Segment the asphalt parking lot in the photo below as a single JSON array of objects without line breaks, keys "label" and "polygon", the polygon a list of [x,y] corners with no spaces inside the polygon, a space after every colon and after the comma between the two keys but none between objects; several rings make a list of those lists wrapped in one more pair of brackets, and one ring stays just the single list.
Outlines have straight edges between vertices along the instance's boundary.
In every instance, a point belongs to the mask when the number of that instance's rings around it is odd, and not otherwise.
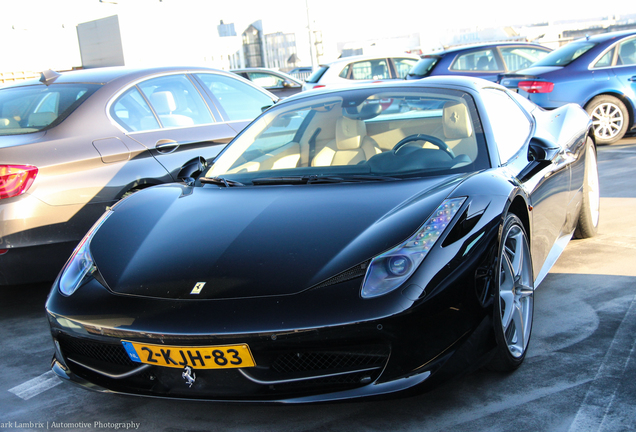
[{"label": "asphalt parking lot", "polygon": [[111,430],[127,428],[146,431],[322,431],[627,431],[636,429],[636,192],[633,186],[636,175],[636,137],[630,137],[615,145],[598,148],[601,179],[601,221],[598,237],[571,242],[551,272],[536,292],[534,329],[527,360],[517,372],[508,375],[479,371],[423,395],[404,399],[319,405],[272,406],[161,400],[90,392],[61,381],[48,371],[53,348],[44,312],[44,302],[49,289],[48,284],[12,287],[0,291],[0,430]]}]

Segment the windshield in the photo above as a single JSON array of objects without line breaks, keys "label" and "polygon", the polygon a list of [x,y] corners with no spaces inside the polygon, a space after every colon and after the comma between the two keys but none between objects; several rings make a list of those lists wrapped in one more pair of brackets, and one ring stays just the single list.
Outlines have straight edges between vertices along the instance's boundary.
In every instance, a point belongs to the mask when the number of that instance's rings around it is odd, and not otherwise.
[{"label": "windshield", "polygon": [[320,68],[315,71],[307,78],[304,80],[308,83],[317,83],[329,67],[330,66],[321,66]]},{"label": "windshield", "polygon": [[416,76],[423,77],[428,75],[434,66],[437,62],[439,58],[432,56],[426,56],[419,60],[411,70],[409,71],[408,76]]},{"label": "windshield", "polygon": [[100,86],[95,84],[53,84],[48,86],[44,85],[36,85],[4,88],[0,90],[0,135],[14,135],[35,132],[42,130],[59,123],[65,118],[90,95],[96,91]]},{"label": "windshield", "polygon": [[532,67],[545,66],[566,66],[575,60],[596,45],[595,43],[587,42],[573,42],[552,52],[536,63],[532,65]]},{"label": "windshield", "polygon": [[246,184],[258,179],[254,184],[265,184],[262,179],[289,177],[294,184],[298,183],[298,176],[353,176],[358,180],[372,176],[397,178],[465,172],[486,168],[488,163],[483,135],[472,97],[462,91],[419,88],[353,89],[299,99],[275,106],[262,115],[242,132],[225,150],[206,174],[206,178],[219,177]]}]

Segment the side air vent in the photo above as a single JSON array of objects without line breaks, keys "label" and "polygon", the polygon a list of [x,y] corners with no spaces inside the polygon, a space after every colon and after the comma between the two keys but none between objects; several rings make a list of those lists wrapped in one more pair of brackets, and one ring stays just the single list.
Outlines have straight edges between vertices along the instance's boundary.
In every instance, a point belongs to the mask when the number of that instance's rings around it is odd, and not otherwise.
[{"label": "side air vent", "polygon": [[370,261],[364,262],[344,271],[339,274],[328,279],[316,285],[311,288],[320,288],[325,287],[343,282],[360,277],[363,277],[365,274]]}]

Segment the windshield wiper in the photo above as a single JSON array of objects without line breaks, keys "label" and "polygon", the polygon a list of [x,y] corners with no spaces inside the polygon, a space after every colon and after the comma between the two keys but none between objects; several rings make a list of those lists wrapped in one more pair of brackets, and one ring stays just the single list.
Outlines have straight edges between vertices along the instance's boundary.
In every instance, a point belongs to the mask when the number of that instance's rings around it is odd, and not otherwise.
[{"label": "windshield wiper", "polygon": [[275,177],[257,178],[252,180],[252,185],[288,185],[311,184],[337,183],[350,182],[384,181],[400,180],[394,177],[367,175],[355,175],[333,176],[327,176],[307,175],[305,176],[287,176]]},{"label": "windshield wiper", "polygon": [[225,179],[221,177],[204,177],[200,178],[201,183],[206,184],[211,184],[222,185],[226,187],[239,186],[245,186],[244,184],[236,181],[230,180]]}]

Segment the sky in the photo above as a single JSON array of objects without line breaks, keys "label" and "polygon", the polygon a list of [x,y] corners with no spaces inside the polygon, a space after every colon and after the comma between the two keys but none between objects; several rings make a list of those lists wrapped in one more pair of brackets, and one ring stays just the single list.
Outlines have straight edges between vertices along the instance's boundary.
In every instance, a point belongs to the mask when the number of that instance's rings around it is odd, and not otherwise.
[{"label": "sky", "polygon": [[[308,9],[312,28],[322,31],[323,39],[330,43],[401,36],[419,33],[430,39],[448,31],[473,30],[493,27],[636,13],[636,0],[615,0],[605,3],[594,0],[534,0],[530,2],[507,2],[499,0],[470,0],[393,2],[385,0],[246,0],[239,1],[219,0],[84,0],[0,0],[0,36],[4,42],[0,48],[0,72],[16,67],[18,57],[26,65],[34,62],[33,56],[55,64],[55,59],[65,55],[64,47],[75,39],[75,26],[79,23],[117,14],[127,14],[145,25],[156,22],[164,35],[189,35],[195,40],[218,25],[220,20],[234,24],[239,35],[251,22],[262,19],[265,33],[292,32],[297,33],[298,43],[306,43]],[[77,47],[68,48],[75,56],[79,55]],[[56,46],[46,46],[52,40],[56,40]],[[51,36],[63,33],[59,40]],[[148,37],[140,32],[139,38]]]}]

